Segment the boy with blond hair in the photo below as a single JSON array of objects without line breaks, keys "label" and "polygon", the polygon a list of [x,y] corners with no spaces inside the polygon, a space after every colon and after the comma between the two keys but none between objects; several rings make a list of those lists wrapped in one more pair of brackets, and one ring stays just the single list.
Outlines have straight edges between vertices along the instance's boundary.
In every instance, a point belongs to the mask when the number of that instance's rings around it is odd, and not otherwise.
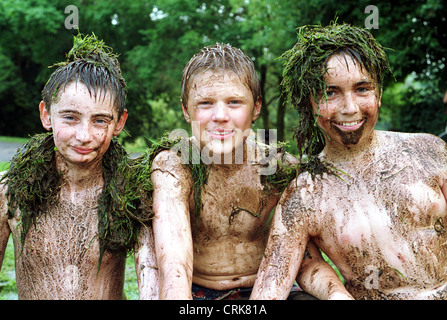
[{"label": "boy with blond hair", "polygon": [[[291,179],[295,172],[293,168],[294,158],[284,152],[276,153],[276,148],[265,145],[256,140],[251,128],[261,111],[261,96],[259,80],[251,59],[240,50],[229,45],[219,44],[204,48],[190,60],[184,69],[182,80],[182,109],[186,121],[191,124],[193,136],[189,141],[200,155],[201,161],[185,164],[178,155],[178,149],[163,151],[155,157],[152,167],[153,196],[155,216],[153,222],[155,243],[160,277],[160,299],[248,299],[262,258],[268,233],[270,213],[277,203],[282,187],[275,178]],[[327,297],[338,290],[344,290],[335,273],[321,258],[317,250],[310,244],[315,261],[337,284]],[[302,290],[295,286],[293,296],[303,296]]]}]

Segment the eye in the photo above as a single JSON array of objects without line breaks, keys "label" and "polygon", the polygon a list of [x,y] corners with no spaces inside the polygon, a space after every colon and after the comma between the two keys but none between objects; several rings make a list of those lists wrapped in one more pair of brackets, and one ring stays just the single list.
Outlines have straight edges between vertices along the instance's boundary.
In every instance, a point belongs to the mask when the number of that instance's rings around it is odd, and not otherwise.
[{"label": "eye", "polygon": [[336,90],[328,90],[327,89],[326,94],[328,98],[333,96],[333,94],[334,96],[336,92],[334,91]]},{"label": "eye", "polygon": [[208,108],[212,106],[212,105],[211,101],[199,101],[197,104],[197,108]]},{"label": "eye", "polygon": [[373,87],[372,83],[366,82],[362,83],[360,83],[356,89],[357,92],[361,94],[365,94],[371,91],[372,90],[374,90],[374,85]]},{"label": "eye", "polygon": [[359,87],[357,90],[358,92],[363,93],[367,92],[369,89],[365,87]]},{"label": "eye", "polygon": [[109,119],[105,118],[96,118],[94,121],[94,123],[95,125],[100,127],[108,125],[108,124],[110,121]]},{"label": "eye", "polygon": [[230,105],[234,106],[242,104],[242,101],[238,100],[230,100],[229,102],[229,106]]},{"label": "eye", "polygon": [[70,122],[75,121],[75,117],[70,115],[67,115],[63,116],[63,119],[68,122]]}]

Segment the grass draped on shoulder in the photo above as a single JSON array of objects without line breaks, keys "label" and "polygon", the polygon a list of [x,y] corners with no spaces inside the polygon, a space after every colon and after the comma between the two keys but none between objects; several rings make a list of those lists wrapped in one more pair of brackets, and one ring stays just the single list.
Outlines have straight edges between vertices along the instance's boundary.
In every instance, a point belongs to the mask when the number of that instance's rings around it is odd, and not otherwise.
[{"label": "grass draped on shoulder", "polygon": [[[103,255],[106,250],[113,253],[128,254],[134,249],[140,227],[153,218],[152,201],[153,186],[150,179],[152,161],[160,151],[171,149],[179,142],[180,138],[169,139],[169,132],[159,139],[152,142],[151,147],[142,155],[135,159],[130,159],[126,151],[117,140],[113,139],[108,150],[103,156],[103,166],[104,188],[98,200],[98,235],[100,247],[100,263]],[[48,214],[51,208],[57,205],[61,188],[61,177],[63,173],[57,170],[55,159],[55,147],[52,133],[34,135],[16,154],[11,161],[10,168],[1,180],[7,182],[8,217],[12,219],[20,208],[20,216],[21,230],[20,239],[23,247],[29,228],[36,225],[36,220],[39,216]],[[203,163],[200,158],[200,154],[191,143],[189,147],[189,157],[187,165],[191,171],[194,184],[194,200],[196,216],[198,218],[202,209],[201,192],[208,179],[209,166]],[[266,186],[266,190],[274,190],[281,193],[297,173],[297,167],[288,165],[278,159],[278,168],[273,175],[263,176],[261,181]],[[280,153],[284,153],[281,146]]]},{"label": "grass draped on shoulder", "polygon": [[[149,178],[151,169],[145,166],[141,159],[131,160],[127,153],[115,137],[112,141],[108,150],[103,156],[103,166],[104,188],[98,200],[98,235],[100,247],[100,263],[105,250],[115,253],[127,254],[132,251],[137,240],[139,228],[153,217],[152,206],[152,185]],[[16,154],[11,161],[10,170],[1,178],[7,182],[8,217],[11,218],[15,216],[17,209],[20,209],[21,236],[22,248],[29,228],[36,225],[36,220],[39,216],[48,214],[50,208],[57,205],[61,188],[61,176],[64,172],[58,172],[55,160],[55,147],[52,133],[34,135]]]},{"label": "grass draped on shoulder", "polygon": [[[298,176],[299,172],[299,165],[291,163],[287,160],[286,143],[278,143],[278,146],[274,147],[276,150],[276,155],[280,155],[275,159],[276,163],[276,169],[274,173],[269,175],[261,175],[261,182],[264,186],[267,192],[275,192],[280,195],[290,183]],[[273,147],[267,146],[267,151]],[[268,157],[268,152],[266,156]]]},{"label": "grass draped on shoulder", "polygon": [[203,186],[207,183],[209,171],[209,166],[205,164],[202,160],[199,147],[189,139],[182,136],[176,136],[174,132],[166,131],[162,137],[155,141],[153,141],[151,146],[142,158],[151,160],[145,160],[149,164],[151,164],[156,155],[161,151],[171,149],[175,146],[177,151],[177,155],[182,158],[184,165],[189,167],[192,176],[194,193],[194,208],[196,215],[196,221],[198,224],[198,219],[203,206],[201,199],[201,193]]},{"label": "grass draped on shoulder", "polygon": [[[195,225],[198,226],[200,214],[203,208],[203,204],[201,198],[202,191],[208,180],[210,165],[203,162],[202,159],[200,149],[192,140],[182,137],[172,137],[171,132],[166,132],[159,140],[152,141],[152,145],[145,154],[140,158],[149,165],[158,153],[163,150],[171,149],[176,145],[177,155],[182,157],[183,164],[190,169],[193,182],[194,200]],[[291,164],[286,159],[285,143],[281,143],[276,147],[276,154],[280,156],[273,160],[277,162],[276,170],[273,174],[267,175],[261,175],[261,183],[263,184],[265,192],[282,193],[292,180],[297,176],[299,168],[297,164]],[[273,147],[262,144],[262,147],[266,149],[265,157],[269,158],[269,153]],[[268,166],[268,162],[260,165],[263,166]],[[181,154],[186,151],[187,156]]]},{"label": "grass draped on shoulder", "polygon": [[26,235],[30,227],[36,223],[36,218],[42,214],[46,215],[47,211],[56,204],[59,198],[60,187],[60,172],[56,169],[55,156],[55,147],[52,134],[39,134],[34,136],[17,151],[10,163],[10,167],[6,174],[2,177],[2,181],[6,179],[7,187],[6,195],[8,200],[8,209],[7,213],[9,218],[14,218],[17,208],[20,208],[21,214],[21,226],[22,230],[20,238],[23,245]]}]

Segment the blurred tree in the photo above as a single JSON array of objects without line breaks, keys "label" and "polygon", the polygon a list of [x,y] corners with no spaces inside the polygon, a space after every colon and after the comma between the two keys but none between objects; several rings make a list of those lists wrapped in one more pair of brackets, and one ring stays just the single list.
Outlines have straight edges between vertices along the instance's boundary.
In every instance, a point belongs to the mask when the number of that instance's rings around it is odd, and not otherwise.
[{"label": "blurred tree", "polygon": [[257,69],[259,73],[263,95],[263,106],[261,114],[263,122],[262,128],[269,129],[273,128],[277,129],[277,139],[281,141],[285,139],[285,124],[286,104],[281,99],[279,92],[279,84],[282,79],[282,61],[278,59],[284,51],[290,48],[294,45],[296,38],[296,34],[295,30],[300,24],[301,20],[300,3],[292,0],[274,1],[253,0],[249,1],[239,0],[233,0],[232,3],[234,12],[244,13],[243,15],[237,22],[237,29],[240,30],[241,44],[241,49],[250,54],[253,58]]},{"label": "blurred tree", "polygon": [[[0,85],[0,103],[2,107],[2,117],[0,117],[0,134],[7,135],[26,136],[27,134],[41,131],[41,127],[36,116],[40,99],[41,84],[45,81],[48,74],[47,66],[61,59],[60,48],[71,39],[64,39],[59,36],[58,31],[64,28],[63,23],[64,19],[62,6],[58,8],[57,3],[53,5],[48,5],[48,1],[42,0],[27,1],[23,0],[2,0],[0,4],[0,69],[2,73]],[[46,41],[49,37],[53,41]],[[58,60],[54,60],[57,56]]]},{"label": "blurred tree", "polygon": [[[155,138],[165,130],[187,127],[180,110],[180,81],[183,68],[189,58],[203,47],[219,41],[239,47],[252,58],[259,73],[263,89],[263,103],[262,120],[257,121],[257,127],[278,129],[278,140],[291,139],[290,129],[295,125],[296,112],[285,101],[280,101],[279,88],[282,72],[281,54],[292,47],[296,40],[296,28],[305,24],[327,24],[337,16],[339,21],[363,27],[368,14],[364,12],[369,1],[347,0],[339,3],[329,0],[201,0],[136,0],[130,1],[108,0],[74,0],[69,3],[78,7],[80,33],[93,32],[121,55],[120,60],[124,75],[128,83],[128,108],[130,114],[126,128],[134,139],[140,136]],[[447,89],[447,76],[445,69],[447,52],[446,3],[440,0],[401,0],[397,1],[375,1],[379,12],[379,28],[371,31],[385,47],[391,48],[388,52],[395,78],[390,77],[384,88],[396,93],[399,97],[384,93],[383,117],[393,129],[437,132],[439,126],[427,125],[428,119],[443,115],[442,93]],[[72,37],[78,30],[68,30],[64,27],[66,0],[0,0],[0,101],[3,113],[0,122],[0,135],[25,136],[42,130],[37,113],[40,91],[53,70],[47,67],[62,60],[72,45]],[[411,86],[405,81],[409,75],[420,85]],[[415,107],[419,112],[412,112]]]}]

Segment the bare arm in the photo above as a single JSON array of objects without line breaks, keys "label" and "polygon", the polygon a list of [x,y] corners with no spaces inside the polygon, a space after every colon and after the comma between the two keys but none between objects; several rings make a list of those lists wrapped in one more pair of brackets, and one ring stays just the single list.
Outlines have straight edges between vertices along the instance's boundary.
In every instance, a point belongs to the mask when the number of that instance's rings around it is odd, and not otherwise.
[{"label": "bare arm", "polygon": [[307,249],[309,253],[305,256],[301,266],[301,268],[297,278],[297,282],[303,290],[321,300],[339,300],[344,299],[353,300],[353,298],[346,289],[333,268],[327,263],[326,263],[321,255],[319,250],[312,241],[309,241]]},{"label": "bare arm", "polygon": [[300,220],[293,216],[293,212],[286,212],[287,203],[293,196],[294,186],[289,186],[284,193],[276,209],[272,224],[266,249],[257,276],[250,299],[270,300],[283,299],[287,298],[301,264],[309,237],[305,228],[298,228]]},{"label": "bare arm", "polygon": [[153,205],[155,216],[153,224],[156,254],[159,270],[160,299],[191,299],[192,274],[193,270],[193,247],[190,223],[189,200],[192,188],[192,179],[190,174],[173,151],[163,151],[153,161],[151,178],[154,186],[153,197]]},{"label": "bare arm", "polygon": [[[8,223],[7,210],[8,209],[7,204],[7,199],[5,194],[6,192],[6,186],[4,183],[0,183],[0,270],[2,265],[6,248],[11,231]],[[0,172],[0,178],[3,176],[5,172]]]},{"label": "bare arm", "polygon": [[135,265],[139,291],[139,296],[140,300],[155,300],[159,298],[159,281],[158,268],[155,253],[155,246],[152,227],[148,225],[141,228],[138,242],[135,249]]}]

